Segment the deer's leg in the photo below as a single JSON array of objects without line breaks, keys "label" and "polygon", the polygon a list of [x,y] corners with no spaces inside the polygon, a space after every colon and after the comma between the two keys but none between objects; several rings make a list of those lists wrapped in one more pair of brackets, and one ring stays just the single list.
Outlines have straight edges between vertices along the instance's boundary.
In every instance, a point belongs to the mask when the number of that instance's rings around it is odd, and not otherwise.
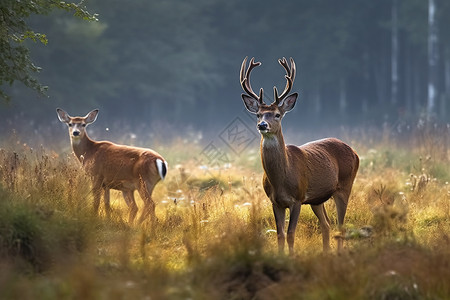
[{"label": "deer's leg", "polygon": [[336,204],[338,223],[340,228],[343,225],[346,212],[348,203],[349,194],[348,194],[344,192],[339,192],[334,195],[333,196]]},{"label": "deer's leg", "polygon": [[129,196],[129,191],[126,191],[122,190],[122,194],[124,198],[126,204],[129,209],[130,205],[130,201],[131,201],[129,197],[130,195]]},{"label": "deer's leg", "polygon": [[[348,200],[350,192],[340,191],[339,191],[333,195],[334,200],[335,200],[337,212],[338,226],[340,231],[343,232],[343,225],[348,203]],[[340,251],[343,247],[343,238],[339,238],[338,241],[338,251]]]},{"label": "deer's leg", "polygon": [[147,181],[148,182],[141,182],[140,187],[138,191],[140,195],[144,202],[144,206],[141,214],[138,221],[139,224],[143,222],[150,214],[153,222],[154,221],[155,221],[156,216],[155,215],[155,204],[152,199],[151,196],[153,191],[154,185]]},{"label": "deer's leg", "polygon": [[138,208],[135,201],[134,195],[134,191],[122,191],[123,196],[127,205],[129,209],[129,223],[131,224],[133,223],[137,213],[138,209]]},{"label": "deer's leg", "polygon": [[154,222],[156,217],[155,214],[155,205],[151,197],[148,197],[144,202],[144,206],[142,210],[142,212],[139,218],[138,223],[141,224],[150,214],[152,222],[153,220]]},{"label": "deer's leg", "polygon": [[110,198],[110,189],[108,187],[104,187],[104,198],[105,212],[107,217],[110,218],[111,213]]},{"label": "deer's leg", "polygon": [[312,210],[319,220],[322,235],[323,243],[323,250],[326,252],[330,250],[330,228],[329,219],[326,213],[326,212],[325,208],[323,204],[318,205],[311,205]]},{"label": "deer's leg", "polygon": [[290,209],[290,213],[288,229],[287,234],[287,241],[289,248],[289,254],[292,255],[294,254],[294,249],[295,231],[297,226],[301,208],[301,204],[300,202],[296,202]]},{"label": "deer's leg", "polygon": [[95,180],[93,183],[93,190],[94,204],[93,202],[94,214],[97,215],[98,215],[99,205],[100,205],[100,201],[102,190],[102,185],[100,180]]},{"label": "deer's leg", "polygon": [[278,245],[278,249],[280,254],[284,252],[285,239],[285,235],[284,231],[285,221],[286,209],[282,208],[275,204],[273,204],[273,210],[275,218],[276,225],[277,231]]}]

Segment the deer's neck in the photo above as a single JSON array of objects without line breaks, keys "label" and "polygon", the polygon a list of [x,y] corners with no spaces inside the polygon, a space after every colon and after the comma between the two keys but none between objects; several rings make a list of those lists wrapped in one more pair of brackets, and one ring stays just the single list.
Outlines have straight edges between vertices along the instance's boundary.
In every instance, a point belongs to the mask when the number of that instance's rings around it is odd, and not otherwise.
[{"label": "deer's neck", "polygon": [[86,135],[83,136],[85,137],[78,139],[71,139],[72,147],[73,151],[77,157],[79,161],[83,164],[86,159],[88,159],[92,152],[95,142],[92,140]]},{"label": "deer's neck", "polygon": [[261,154],[262,164],[265,172],[268,178],[272,185],[277,185],[285,181],[288,163],[286,148],[281,130],[279,134],[267,136],[263,136],[261,140]]}]

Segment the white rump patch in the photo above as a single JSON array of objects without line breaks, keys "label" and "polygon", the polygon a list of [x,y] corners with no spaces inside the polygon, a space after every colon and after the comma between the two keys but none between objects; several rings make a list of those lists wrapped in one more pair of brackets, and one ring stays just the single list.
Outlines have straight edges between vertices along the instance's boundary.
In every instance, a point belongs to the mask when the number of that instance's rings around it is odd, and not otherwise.
[{"label": "white rump patch", "polygon": [[164,180],[165,177],[167,173],[167,162],[160,159],[156,159],[156,164],[158,171],[159,174],[161,179]]}]

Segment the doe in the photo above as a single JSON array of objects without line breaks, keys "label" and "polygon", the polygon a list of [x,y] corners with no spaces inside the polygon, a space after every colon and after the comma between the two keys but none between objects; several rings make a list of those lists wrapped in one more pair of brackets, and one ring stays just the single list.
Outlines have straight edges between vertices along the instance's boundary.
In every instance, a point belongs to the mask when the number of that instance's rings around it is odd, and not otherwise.
[{"label": "doe", "polygon": [[[359,166],[359,159],[357,154],[346,144],[336,138],[329,138],[311,142],[301,146],[285,145],[282,131],[281,122],[285,114],[293,109],[299,94],[295,93],[288,96],[294,82],[296,70],[294,60],[290,58],[290,68],[285,58],[278,60],[287,73],[285,77],[287,81],[284,91],[279,97],[276,86],[274,89],[274,102],[267,106],[263,101],[263,89],[261,88],[258,96],[252,89],[250,83],[250,74],[253,68],[261,64],[252,58],[246,70],[247,58],[241,64],[240,82],[245,93],[241,95],[247,110],[257,116],[257,128],[261,135],[260,151],[264,171],[263,180],[263,188],[272,203],[276,223],[278,242],[278,248],[280,253],[284,252],[285,240],[285,222],[286,208],[290,211],[289,223],[287,233],[287,241],[289,248],[289,254],[293,254],[295,232],[300,212],[301,205],[308,203],[319,220],[322,234],[324,252],[330,250],[330,222],[323,203],[332,196],[336,204],[338,225],[342,228],[349,198],[354,180]],[[338,252],[342,247],[343,241],[338,239]]]},{"label": "doe", "polygon": [[96,121],[99,110],[97,109],[90,112],[84,117],[71,117],[68,113],[57,107],[57,114],[60,121],[68,125],[72,148],[74,153],[88,174],[92,177],[93,183],[94,205],[94,212],[98,213],[102,190],[104,195],[105,212],[109,217],[111,212],[110,201],[110,188],[121,191],[129,210],[129,222],[132,224],[138,211],[133,192],[137,189],[144,202],[143,210],[137,222],[142,223],[150,214],[153,221],[155,217],[155,204],[152,199],[151,195],[156,184],[165,178],[167,171],[167,163],[161,155],[150,149],[119,145],[106,141],[95,141],[89,138],[86,131],[86,126]]}]

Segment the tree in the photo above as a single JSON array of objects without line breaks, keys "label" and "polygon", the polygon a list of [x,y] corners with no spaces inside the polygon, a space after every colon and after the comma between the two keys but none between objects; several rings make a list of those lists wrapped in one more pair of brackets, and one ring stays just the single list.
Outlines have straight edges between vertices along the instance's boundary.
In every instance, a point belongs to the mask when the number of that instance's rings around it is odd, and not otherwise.
[{"label": "tree", "polygon": [[396,106],[398,99],[398,68],[399,50],[398,17],[398,4],[397,0],[393,0],[391,13],[392,15],[392,20],[391,43],[391,104]]},{"label": "tree", "polygon": [[[274,84],[281,89],[285,83],[283,72],[276,59],[285,56],[295,58],[298,72],[294,88],[300,92],[302,116],[285,121],[310,126],[335,123],[352,124],[375,124],[383,122],[412,122],[427,111],[428,74],[428,1],[418,0],[352,0],[282,1],[194,0],[187,3],[175,0],[157,1],[137,0],[126,2],[126,10],[122,0],[89,0],[90,10],[102,13],[100,22],[86,22],[79,18],[68,18],[66,10],[56,9],[49,15],[34,14],[25,22],[37,32],[45,32],[44,40],[49,39],[48,46],[42,47],[39,34],[33,39],[24,35],[25,42],[7,41],[14,46],[27,46],[35,65],[46,66],[37,78],[51,87],[48,101],[34,101],[33,109],[29,109],[32,90],[17,84],[6,90],[15,99],[11,109],[0,109],[0,119],[11,120],[17,116],[12,110],[35,119],[60,106],[84,113],[83,107],[102,109],[102,121],[123,119],[133,129],[144,125],[179,128],[208,124],[222,126],[243,109],[241,102],[234,101],[241,91],[236,72],[244,56],[253,56],[264,64],[252,80],[254,86],[265,88],[267,101],[272,98],[271,88]],[[442,118],[449,117],[450,80],[450,1],[434,0],[436,7],[434,24],[438,43],[434,49],[440,59],[434,66],[436,96],[433,111]],[[10,0],[2,0],[0,8],[19,4]],[[5,37],[2,14],[0,10],[0,29]]]},{"label": "tree", "polygon": [[35,65],[32,61],[29,55],[30,51],[24,42],[28,40],[35,42],[39,42],[45,45],[47,44],[47,38],[45,34],[34,32],[27,23],[27,18],[34,14],[41,15],[47,14],[54,9],[58,9],[73,13],[77,17],[87,20],[93,21],[97,21],[97,15],[89,13],[86,9],[83,1],[77,4],[54,0],[21,1],[19,0],[3,0],[0,4],[0,98],[9,102],[10,97],[3,89],[5,84],[11,85],[17,81],[22,82],[25,86],[44,94],[47,87],[42,85],[33,75],[42,69]]},{"label": "tree", "polygon": [[438,70],[437,68],[438,64],[438,37],[436,19],[436,5],[435,0],[428,0],[428,24],[429,28],[428,37],[428,90],[427,107],[427,111],[428,117],[434,117],[436,110],[436,101],[438,94],[437,90]]}]

